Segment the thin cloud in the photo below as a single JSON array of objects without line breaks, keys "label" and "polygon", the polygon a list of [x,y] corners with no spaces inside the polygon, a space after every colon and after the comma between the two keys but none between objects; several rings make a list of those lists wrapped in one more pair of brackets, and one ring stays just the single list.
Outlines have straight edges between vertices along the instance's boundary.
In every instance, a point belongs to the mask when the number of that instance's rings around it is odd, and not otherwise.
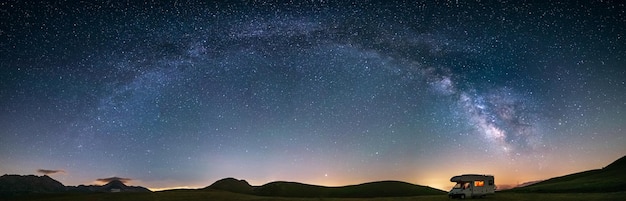
[{"label": "thin cloud", "polygon": [[54,170],[42,169],[38,169],[37,172],[42,174],[47,175],[59,173],[65,173],[65,171],[63,170]]},{"label": "thin cloud", "polygon": [[132,180],[131,178],[112,177],[108,178],[102,178],[96,179],[96,181],[106,183],[116,180],[123,182],[121,183],[126,183]]}]

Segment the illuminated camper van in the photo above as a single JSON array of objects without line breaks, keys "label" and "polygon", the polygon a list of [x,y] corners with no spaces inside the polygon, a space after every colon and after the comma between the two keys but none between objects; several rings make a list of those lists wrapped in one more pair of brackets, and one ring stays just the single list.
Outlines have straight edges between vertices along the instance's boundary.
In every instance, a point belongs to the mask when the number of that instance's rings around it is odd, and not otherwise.
[{"label": "illuminated camper van", "polygon": [[463,199],[469,197],[483,197],[490,194],[494,194],[495,189],[494,176],[490,175],[466,174],[463,175],[455,176],[450,179],[451,182],[456,182],[456,185],[452,188],[448,194],[450,198],[459,198]]}]

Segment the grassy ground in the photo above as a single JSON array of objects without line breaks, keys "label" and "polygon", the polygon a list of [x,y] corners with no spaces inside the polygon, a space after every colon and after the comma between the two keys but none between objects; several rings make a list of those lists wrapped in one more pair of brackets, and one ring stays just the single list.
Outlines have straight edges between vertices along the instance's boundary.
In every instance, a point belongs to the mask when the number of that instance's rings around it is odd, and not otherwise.
[{"label": "grassy ground", "polygon": [[[266,197],[246,195],[219,191],[199,191],[177,190],[175,191],[169,191],[150,193],[102,193],[80,194],[43,194],[17,197],[9,199],[5,198],[0,198],[0,200],[28,200],[51,201],[65,201],[69,200],[92,201],[119,200],[117,201],[177,201],[210,200],[254,201],[268,201],[272,200],[285,201],[289,200],[300,201],[360,201],[358,200],[370,201],[451,201],[446,195],[424,196],[385,198],[301,198],[286,198]],[[497,193],[492,196],[480,199],[473,200],[484,200],[531,201],[549,200],[560,201],[589,201],[600,200],[604,201],[609,200],[626,200],[626,192],[619,192],[615,193],[567,193],[559,194],[537,193]]]}]

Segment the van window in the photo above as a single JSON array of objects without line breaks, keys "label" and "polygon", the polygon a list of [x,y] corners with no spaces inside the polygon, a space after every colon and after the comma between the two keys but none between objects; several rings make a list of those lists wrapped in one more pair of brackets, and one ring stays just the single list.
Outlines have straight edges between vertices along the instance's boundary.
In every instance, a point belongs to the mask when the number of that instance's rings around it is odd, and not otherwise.
[{"label": "van window", "polygon": [[494,180],[489,180],[488,183],[490,186],[494,185]]},{"label": "van window", "polygon": [[484,181],[480,180],[476,180],[478,181],[474,181],[474,186],[475,186],[479,187],[484,186]]}]

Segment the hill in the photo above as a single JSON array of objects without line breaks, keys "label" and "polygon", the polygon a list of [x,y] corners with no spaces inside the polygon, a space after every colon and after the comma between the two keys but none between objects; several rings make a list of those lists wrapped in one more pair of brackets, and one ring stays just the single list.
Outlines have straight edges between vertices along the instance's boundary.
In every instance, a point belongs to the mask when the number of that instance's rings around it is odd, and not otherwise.
[{"label": "hill", "polygon": [[122,181],[118,180],[113,180],[108,183],[102,186],[95,186],[96,192],[152,192],[146,188],[138,186],[129,186],[125,185]]},{"label": "hill", "polygon": [[91,185],[85,186],[87,185],[71,186],[66,186],[66,191],[69,192],[151,192],[150,190],[144,187],[138,186],[128,186],[126,185],[122,182],[118,180],[113,180],[102,186],[98,185]]},{"label": "hill", "polygon": [[279,181],[275,182],[271,182],[255,188],[253,194],[262,196],[283,197],[328,197],[328,193],[326,191],[328,187],[319,186],[300,183],[294,182],[290,182]]},{"label": "hill", "polygon": [[42,176],[28,175],[4,175],[0,177],[0,197],[14,196],[19,195],[26,194],[49,193],[83,192],[151,192],[149,189],[137,186],[128,186],[118,180],[114,180],[102,186],[96,185],[91,185],[87,186],[83,185],[75,186],[65,186],[60,182],[53,179],[46,175]]},{"label": "hill", "polygon": [[205,188],[215,189],[237,193],[247,194],[251,194],[253,190],[253,188],[247,181],[243,180],[239,180],[232,178],[226,178],[217,181],[211,185]]},{"label": "hill", "polygon": [[65,191],[65,186],[61,183],[51,178],[46,175],[42,176],[29,175],[25,176],[17,175],[4,175],[0,177],[0,195],[20,194],[31,193],[43,193],[58,192]]},{"label": "hill", "polygon": [[330,194],[334,197],[390,197],[407,196],[430,195],[438,195],[445,194],[448,192],[426,186],[416,185],[404,182],[396,181],[381,181],[379,182],[374,182],[350,186],[341,187],[337,188]]},{"label": "hill", "polygon": [[231,178],[227,178],[218,181],[204,189],[213,189],[245,194],[262,196],[283,197],[296,197],[307,198],[324,197],[349,198],[393,197],[412,196],[425,195],[440,195],[445,194],[445,192],[434,188],[416,185],[404,182],[394,181],[385,181],[375,182],[339,187],[329,187],[292,182],[287,182],[281,181],[273,182],[260,186],[251,186],[244,180],[238,180]]},{"label": "hill", "polygon": [[591,170],[553,178],[547,180],[523,187],[515,188],[507,191],[516,192],[530,192],[553,193],[589,193],[596,192],[594,193],[615,192],[626,191],[626,174],[623,173],[626,168],[626,155],[616,161],[601,169]]}]

